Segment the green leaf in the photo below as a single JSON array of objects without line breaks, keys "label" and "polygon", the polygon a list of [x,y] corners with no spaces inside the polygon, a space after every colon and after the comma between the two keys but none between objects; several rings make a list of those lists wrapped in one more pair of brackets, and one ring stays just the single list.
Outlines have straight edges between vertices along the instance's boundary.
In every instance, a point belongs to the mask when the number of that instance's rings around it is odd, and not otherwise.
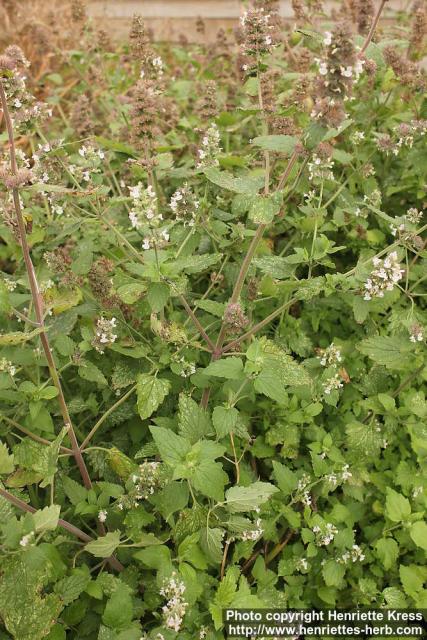
[{"label": "green leaf", "polygon": [[344,565],[339,563],[335,560],[331,559],[326,561],[322,568],[322,574],[324,578],[326,586],[330,586],[341,587],[345,573],[346,569]]},{"label": "green leaf", "polygon": [[106,558],[112,555],[120,543],[120,531],[116,531],[112,532],[109,532],[104,536],[99,537],[96,539],[89,542],[85,545],[85,550],[90,553],[96,557]]},{"label": "green leaf", "polygon": [[280,256],[261,256],[253,259],[253,264],[264,273],[275,279],[282,280],[288,279],[294,271],[295,269],[294,265],[290,265],[286,260],[286,259]]},{"label": "green leaf", "polygon": [[203,373],[208,376],[221,377],[229,379],[240,379],[243,375],[243,362],[241,358],[232,356],[215,361],[211,363],[204,369]]},{"label": "green leaf", "polygon": [[48,566],[46,562],[33,564],[29,560],[27,553],[24,557],[16,555],[3,558],[1,568],[2,574],[1,578],[2,584],[0,591],[0,616],[6,628],[13,638],[21,640],[42,640],[46,636],[62,610],[63,605],[58,596],[52,593],[44,594],[42,589],[48,582]]},{"label": "green leaf", "polygon": [[407,608],[407,601],[403,592],[395,587],[389,587],[384,589],[382,593],[387,604],[391,608]]},{"label": "green leaf", "polygon": [[221,464],[210,460],[202,460],[195,468],[191,476],[191,481],[195,489],[204,495],[219,502],[224,499],[224,487],[229,481],[227,474],[223,470]]},{"label": "green leaf", "polygon": [[14,468],[14,455],[9,453],[8,447],[4,443],[0,442],[0,474],[9,474],[13,472]]},{"label": "green leaf", "polygon": [[174,466],[183,462],[187,453],[189,452],[191,447],[189,442],[184,438],[176,434],[172,430],[162,427],[150,426],[150,431],[157,446],[163,461],[167,464]]},{"label": "green leaf", "polygon": [[161,404],[170,391],[170,382],[147,374],[140,374],[137,379],[137,403],[139,414],[142,420],[151,416]]},{"label": "green leaf", "polygon": [[30,340],[38,335],[43,332],[43,328],[37,328],[30,332],[13,332],[6,334],[0,334],[0,346],[5,346],[16,345],[21,344]]},{"label": "green leaf", "polygon": [[225,498],[227,507],[230,512],[234,513],[254,510],[267,501],[272,495],[278,491],[278,488],[269,483],[258,481],[246,487],[235,486],[227,490]]},{"label": "green leaf", "polygon": [[81,378],[88,381],[97,383],[102,386],[107,386],[108,384],[107,380],[104,375],[98,367],[94,364],[88,360],[84,360],[81,364],[78,369],[78,373]]},{"label": "green leaf", "polygon": [[282,493],[286,496],[290,495],[296,488],[298,483],[298,479],[295,473],[285,466],[286,465],[281,464],[275,460],[273,460],[273,465],[274,475],[276,479],[278,485]]},{"label": "green leaf", "polygon": [[177,273],[183,271],[189,274],[194,274],[202,272],[206,270],[218,262],[221,258],[223,254],[217,253],[212,254],[194,255],[181,258],[168,263],[164,266],[164,269],[175,275]]},{"label": "green leaf", "polygon": [[222,438],[235,431],[240,418],[238,410],[234,407],[226,407],[220,406],[215,408],[212,415],[213,423],[216,432],[219,438]]},{"label": "green leaf", "polygon": [[91,580],[90,573],[86,566],[73,570],[71,575],[64,577],[55,584],[54,591],[61,599],[65,606],[76,600],[87,587]]},{"label": "green leaf", "polygon": [[61,508],[59,505],[51,505],[44,508],[33,513],[33,516],[35,524],[35,528],[36,532],[51,531],[56,529],[58,525],[58,521]]},{"label": "green leaf", "polygon": [[197,308],[203,309],[205,311],[216,317],[221,318],[223,317],[225,309],[225,304],[210,300],[199,300],[196,304]]},{"label": "green leaf", "polygon": [[388,518],[394,522],[400,522],[407,519],[411,513],[411,508],[409,500],[402,495],[391,488],[387,486],[386,493],[386,514]]},{"label": "green leaf", "polygon": [[253,139],[252,143],[262,149],[280,153],[288,157],[292,154],[298,141],[298,138],[294,136],[284,135],[267,135],[263,136],[259,136]]},{"label": "green leaf", "polygon": [[423,587],[424,580],[421,576],[420,568],[415,565],[406,566],[404,565],[400,565],[399,570],[400,579],[404,590],[406,594],[410,596],[415,598],[420,591]]},{"label": "green leaf", "polygon": [[255,195],[260,190],[264,183],[264,177],[261,175],[256,176],[250,175],[240,176],[236,177],[232,174],[226,171],[221,171],[215,167],[211,167],[204,170],[204,173],[208,180],[223,188],[237,193],[249,195]]},{"label": "green leaf", "polygon": [[62,479],[62,483],[65,494],[72,504],[76,505],[80,502],[84,502],[87,497],[87,491],[84,486],[83,486],[68,476],[64,476]]},{"label": "green leaf", "polygon": [[256,196],[249,210],[249,219],[258,224],[268,224],[272,222],[280,210],[282,202],[282,194],[278,193],[270,196]]},{"label": "green leaf", "polygon": [[375,336],[364,340],[357,346],[358,350],[365,355],[369,356],[375,363],[383,365],[391,369],[400,369],[404,368],[408,365],[407,356],[412,350],[412,346],[408,339],[396,336]]},{"label": "green leaf", "polygon": [[415,544],[419,547],[427,551],[427,526],[426,522],[422,521],[417,521],[411,525],[410,531],[410,535]]},{"label": "green leaf", "polygon": [[376,542],[375,547],[377,553],[383,565],[386,570],[391,569],[395,564],[397,558],[399,554],[399,550],[398,545],[394,539],[390,538],[382,538]]},{"label": "green leaf", "polygon": [[212,433],[212,426],[209,414],[203,409],[191,398],[184,394],[180,394],[178,406],[179,406],[178,416],[179,432],[186,439],[193,444],[202,438]]},{"label": "green leaf", "polygon": [[116,588],[111,597],[107,602],[102,618],[104,624],[114,629],[123,629],[129,626],[133,617],[133,604],[131,595],[125,585],[121,585]]},{"label": "green leaf", "polygon": [[169,287],[165,284],[161,283],[150,283],[147,293],[147,300],[153,312],[159,312],[163,309],[167,302],[170,296],[170,291]]}]

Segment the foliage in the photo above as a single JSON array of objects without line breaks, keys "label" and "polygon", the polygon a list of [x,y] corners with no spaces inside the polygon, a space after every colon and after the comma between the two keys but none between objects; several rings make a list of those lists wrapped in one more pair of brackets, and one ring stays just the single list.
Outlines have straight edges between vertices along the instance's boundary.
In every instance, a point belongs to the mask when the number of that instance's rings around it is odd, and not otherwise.
[{"label": "foliage", "polygon": [[13,47],[0,56],[0,81],[12,122],[18,167],[9,167],[8,131],[2,131],[0,255],[0,433],[1,637],[18,639],[183,640],[223,638],[223,607],[427,607],[425,498],[426,342],[426,228],[423,217],[426,116],[424,77],[415,64],[423,45],[403,17],[374,42],[359,17],[358,34],[312,13],[297,16],[302,29],[285,31],[271,1],[247,11],[238,32],[239,51],[224,37],[211,46],[153,46],[139,18],[135,18],[128,46],[106,50],[77,1],[72,12],[80,33],[56,74],[41,72],[37,94],[45,93],[46,110],[24,89],[25,62]]}]

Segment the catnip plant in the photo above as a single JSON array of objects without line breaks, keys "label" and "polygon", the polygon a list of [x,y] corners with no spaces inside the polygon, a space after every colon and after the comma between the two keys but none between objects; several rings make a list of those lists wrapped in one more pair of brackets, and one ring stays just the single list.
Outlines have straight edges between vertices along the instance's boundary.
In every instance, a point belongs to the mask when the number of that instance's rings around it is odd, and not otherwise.
[{"label": "catnip plant", "polygon": [[155,45],[141,18],[135,15],[127,43],[115,46],[87,17],[83,2],[73,0],[63,47],[51,39],[52,68],[35,74],[19,41],[9,43],[0,56],[1,143],[0,318],[0,637],[18,639],[183,640],[224,638],[223,608],[426,607],[425,525],[426,305],[425,137],[427,128],[423,55],[426,8],[417,0],[410,15],[394,14],[386,1],[344,1],[329,16],[320,2],[294,1],[295,25],[284,24],[275,0],[256,0],[244,6],[234,34],[221,31],[213,44]]}]

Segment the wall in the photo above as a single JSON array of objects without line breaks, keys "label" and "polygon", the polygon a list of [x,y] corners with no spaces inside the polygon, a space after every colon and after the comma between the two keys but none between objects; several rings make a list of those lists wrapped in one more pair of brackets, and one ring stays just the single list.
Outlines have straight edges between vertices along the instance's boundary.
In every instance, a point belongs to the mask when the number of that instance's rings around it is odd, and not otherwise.
[{"label": "wall", "polygon": [[[185,34],[190,41],[199,41],[204,38],[209,41],[214,41],[216,34],[220,28],[231,28],[236,25],[243,6],[240,0],[88,0],[89,12],[111,35],[118,39],[127,36],[132,16],[138,14],[143,16],[148,27],[152,29],[156,40],[178,41],[180,35]],[[391,0],[387,3],[385,15],[391,8],[400,10],[407,11],[412,4],[411,0]],[[292,23],[293,15],[291,4],[291,0],[281,0],[280,7],[282,16]],[[196,24],[198,16],[204,19],[206,29],[205,36],[197,33]],[[329,8],[340,4],[339,0],[335,2],[331,0],[323,3]]]}]

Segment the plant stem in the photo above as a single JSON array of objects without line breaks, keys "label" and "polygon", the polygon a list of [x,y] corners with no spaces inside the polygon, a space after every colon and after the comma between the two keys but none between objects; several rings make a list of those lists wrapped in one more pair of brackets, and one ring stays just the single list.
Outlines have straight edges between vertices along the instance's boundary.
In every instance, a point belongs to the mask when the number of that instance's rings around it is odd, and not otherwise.
[{"label": "plant stem", "polygon": [[[0,495],[16,507],[28,513],[34,513],[38,510],[34,508],[10,493],[6,490],[0,487]],[[94,539],[77,527],[67,521],[60,518],[58,521],[58,526],[64,529],[84,542],[87,543]],[[121,572],[124,568],[122,564],[114,557],[109,557],[108,561],[112,567]]]},{"label": "plant stem", "polygon": [[[52,442],[48,440],[33,433],[22,425],[9,417],[4,415],[0,415],[0,420],[4,420],[16,429],[17,429],[35,441],[48,446],[52,444]],[[60,446],[60,452],[64,453],[73,455],[73,450],[63,446]]]},{"label": "plant stem", "polygon": [[124,402],[129,398],[136,389],[136,385],[133,385],[131,389],[118,399],[115,404],[110,407],[101,417],[96,423],[84,440],[80,446],[80,450],[84,451],[91,440],[95,434],[102,425],[105,420]]},{"label": "plant stem", "polygon": [[[80,450],[71,421],[61,384],[48,339],[44,322],[43,303],[30,253],[26,232],[25,222],[22,213],[18,189],[14,186],[12,193],[14,205],[18,226],[22,251],[28,277],[37,323],[43,330],[40,337],[52,380],[58,392],[58,399],[64,423],[69,428],[68,433],[71,443],[74,456],[85,486],[88,490],[93,486]],[[9,142],[11,173],[16,176],[18,168],[16,158],[15,142],[12,123],[3,84],[0,80],[0,96]]]},{"label": "plant stem", "polygon": [[362,57],[371,42],[376,30],[380,17],[387,0],[381,0],[380,5],[371,25],[370,30],[360,51],[357,57]]}]

